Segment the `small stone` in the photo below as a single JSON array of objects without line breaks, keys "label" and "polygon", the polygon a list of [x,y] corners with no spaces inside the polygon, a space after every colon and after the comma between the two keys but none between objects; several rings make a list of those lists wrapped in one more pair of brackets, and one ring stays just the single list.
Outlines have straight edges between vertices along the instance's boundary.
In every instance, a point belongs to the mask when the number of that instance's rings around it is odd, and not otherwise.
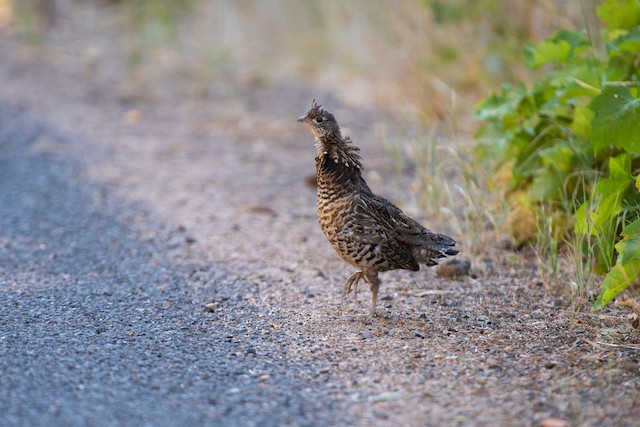
[{"label": "small stone", "polygon": [[380,419],[385,420],[389,418],[389,414],[385,412],[377,411],[373,411],[373,415],[377,418]]},{"label": "small stone", "polygon": [[568,423],[567,421],[559,418],[554,418],[550,417],[552,418],[547,418],[541,421],[540,422],[539,427],[565,427],[569,424]]},{"label": "small stone", "polygon": [[371,396],[369,400],[373,402],[391,401],[395,401],[400,399],[403,397],[403,393],[400,391],[398,392],[384,392],[377,395]]},{"label": "small stone", "polygon": [[619,363],[618,368],[625,371],[632,372],[638,372],[640,365],[640,364],[637,363],[632,361],[626,361]]},{"label": "small stone", "polygon": [[637,313],[632,313],[627,316],[631,325],[634,329],[639,329],[640,327],[640,318]]},{"label": "small stone", "polygon": [[471,265],[471,260],[464,258],[451,258],[444,262],[439,265],[436,270],[436,275],[439,277],[451,278],[455,278],[463,276],[469,276]]}]

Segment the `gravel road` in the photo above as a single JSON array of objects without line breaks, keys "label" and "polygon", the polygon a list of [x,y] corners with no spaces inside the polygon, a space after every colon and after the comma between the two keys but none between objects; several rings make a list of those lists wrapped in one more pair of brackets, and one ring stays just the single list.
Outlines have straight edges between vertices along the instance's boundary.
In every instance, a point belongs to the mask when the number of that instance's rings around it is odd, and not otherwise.
[{"label": "gravel road", "polygon": [[[31,58],[16,43],[0,39],[0,203],[0,425],[30,425],[390,425],[536,425],[550,420],[570,425],[616,426],[636,423],[640,365],[636,346],[637,333],[609,309],[599,316],[568,311],[561,298],[545,296],[534,260],[486,247],[487,257],[474,260],[474,277],[457,280],[438,278],[431,269],[417,273],[393,272],[384,275],[377,320],[367,323],[353,317],[368,310],[368,294],[340,304],[340,286],[351,271],[332,251],[317,226],[314,192],[307,180],[313,169],[313,142],[295,120],[317,95],[334,111],[361,148],[371,188],[411,210],[407,181],[379,178],[393,176],[391,162],[373,134],[373,112],[359,111],[327,93],[290,82],[272,82],[255,88],[232,80],[214,83],[206,96],[193,96],[179,84],[138,100],[123,99],[116,90],[118,72],[87,79],[81,66],[63,56]],[[445,224],[433,227],[451,234]]]},{"label": "gravel road", "polygon": [[[206,423],[233,425],[333,424],[337,419],[349,420],[323,394],[322,385],[300,378],[299,370],[313,371],[313,365],[299,366],[288,363],[283,350],[268,332],[270,318],[244,299],[242,295],[252,292],[252,284],[229,273],[222,264],[177,263],[171,254],[189,245],[179,231],[166,231],[151,239],[129,224],[126,219],[150,221],[139,207],[109,198],[104,187],[77,179],[84,166],[80,160],[41,152],[35,144],[44,140],[63,141],[74,136],[62,135],[21,110],[4,103],[0,104],[0,282],[2,286],[0,294],[0,410],[3,425],[189,425]],[[206,311],[206,300],[216,305]],[[163,224],[148,224],[162,230]]]}]

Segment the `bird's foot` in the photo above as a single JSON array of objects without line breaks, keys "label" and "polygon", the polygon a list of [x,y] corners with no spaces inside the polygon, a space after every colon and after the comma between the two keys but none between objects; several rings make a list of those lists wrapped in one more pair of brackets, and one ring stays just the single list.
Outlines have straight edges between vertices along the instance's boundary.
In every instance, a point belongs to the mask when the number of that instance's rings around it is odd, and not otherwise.
[{"label": "bird's foot", "polygon": [[354,294],[357,298],[358,284],[359,281],[365,277],[362,271],[358,270],[348,277],[343,286],[342,294],[342,298],[351,293],[353,287]]}]

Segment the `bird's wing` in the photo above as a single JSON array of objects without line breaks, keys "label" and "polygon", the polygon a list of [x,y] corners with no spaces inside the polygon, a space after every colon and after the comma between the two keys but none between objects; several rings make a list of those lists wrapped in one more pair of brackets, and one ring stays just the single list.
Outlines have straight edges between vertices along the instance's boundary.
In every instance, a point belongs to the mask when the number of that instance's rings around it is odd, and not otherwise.
[{"label": "bird's wing", "polygon": [[370,193],[371,203],[375,206],[377,211],[385,212],[385,216],[390,218],[386,221],[390,224],[397,239],[400,243],[415,247],[419,247],[428,258],[439,258],[445,255],[452,255],[458,252],[451,249],[456,243],[453,239],[443,234],[433,233],[415,220],[407,215],[396,206],[385,198]]},{"label": "bird's wing", "polygon": [[412,253],[411,248],[399,239],[397,234],[394,230],[397,228],[396,219],[391,216],[386,208],[375,200],[360,193],[355,199],[353,212],[355,228],[352,238],[362,243],[380,246],[380,251],[384,254],[385,258],[397,268],[401,268],[414,271],[419,270],[419,265]]}]

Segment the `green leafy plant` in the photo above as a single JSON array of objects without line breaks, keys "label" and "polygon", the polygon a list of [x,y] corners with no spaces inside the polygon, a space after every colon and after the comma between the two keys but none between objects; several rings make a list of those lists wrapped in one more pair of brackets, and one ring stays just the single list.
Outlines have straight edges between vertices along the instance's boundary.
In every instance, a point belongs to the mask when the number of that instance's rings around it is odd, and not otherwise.
[{"label": "green leafy plant", "polygon": [[[499,93],[491,95],[480,103],[475,117],[483,122],[476,135],[479,142],[478,153],[481,158],[497,160],[499,170],[508,177],[504,190],[516,213],[538,210],[528,218],[538,218],[539,224],[528,228],[522,226],[522,221],[514,220],[514,234],[521,245],[534,239],[536,231],[581,235],[579,239],[565,239],[569,242],[587,242],[571,249],[583,252],[583,257],[596,257],[595,272],[606,275],[601,292],[593,308],[602,308],[637,278],[640,270],[640,196],[637,185],[633,185],[640,170],[640,0],[606,0],[598,8],[598,15],[605,25],[602,35],[606,46],[603,53],[590,41],[587,32],[562,30],[538,44],[526,47],[523,60],[530,69],[544,71],[531,86],[505,84]],[[548,231],[547,224],[554,224],[554,231]],[[522,233],[523,229],[533,230],[530,234]]]}]

